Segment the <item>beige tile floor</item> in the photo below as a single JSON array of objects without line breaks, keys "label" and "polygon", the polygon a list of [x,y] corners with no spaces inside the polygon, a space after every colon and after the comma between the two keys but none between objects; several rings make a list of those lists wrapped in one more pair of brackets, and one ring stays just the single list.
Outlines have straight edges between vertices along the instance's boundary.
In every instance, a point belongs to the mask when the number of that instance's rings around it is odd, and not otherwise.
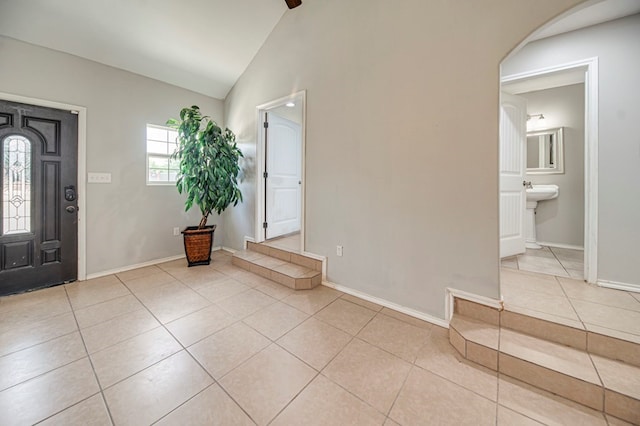
[{"label": "beige tile floor", "polygon": [[584,251],[569,249],[550,247],[544,247],[541,249],[526,249],[525,254],[503,259],[501,262],[502,266],[506,268],[515,269],[577,279],[582,279],[584,276]]},{"label": "beige tile floor", "polygon": [[511,269],[503,267],[501,271],[501,289],[506,309],[599,333],[614,336],[640,344],[640,293],[609,289],[587,284],[582,280]]},{"label": "beige tile floor", "polygon": [[[0,299],[0,425],[46,424],[51,425],[143,425],[147,424],[178,425],[241,425],[264,424],[287,425],[407,425],[623,424],[615,419],[470,363],[460,358],[448,341],[447,330],[322,286],[315,289],[295,292],[231,265],[230,256],[217,251],[210,266],[187,268],[181,260],[101,278]],[[589,311],[589,304],[623,309],[640,316],[640,309],[632,310],[640,300],[611,295],[606,305],[568,279],[544,286],[548,295],[572,293],[569,303],[580,301],[591,322],[598,323],[602,310]],[[511,278],[506,281],[525,287],[528,281]]]}]

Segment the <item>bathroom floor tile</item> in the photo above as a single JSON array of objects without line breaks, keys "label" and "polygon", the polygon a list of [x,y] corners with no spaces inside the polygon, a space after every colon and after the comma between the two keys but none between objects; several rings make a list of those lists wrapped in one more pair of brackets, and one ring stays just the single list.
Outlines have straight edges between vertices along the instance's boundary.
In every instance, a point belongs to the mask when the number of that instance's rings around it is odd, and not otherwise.
[{"label": "bathroom floor tile", "polygon": [[571,299],[575,299],[631,310],[640,311],[640,303],[628,293],[623,291],[594,286],[578,280],[563,278],[559,278],[559,281],[567,295]]},{"label": "bathroom floor tile", "polygon": [[584,250],[567,249],[563,248],[549,247],[550,251],[561,261],[559,262],[568,261],[572,261],[577,262],[575,261],[584,262]]},{"label": "bathroom floor tile", "polygon": [[502,269],[500,275],[501,290],[503,294],[513,294],[522,290],[541,293],[554,296],[564,297],[565,294],[556,277],[552,275],[548,275],[523,271],[511,270]]},{"label": "bathroom floor tile", "polygon": [[527,248],[524,255],[520,256],[535,257],[551,259],[555,259],[556,258],[550,247],[543,246],[541,249],[533,249]]}]

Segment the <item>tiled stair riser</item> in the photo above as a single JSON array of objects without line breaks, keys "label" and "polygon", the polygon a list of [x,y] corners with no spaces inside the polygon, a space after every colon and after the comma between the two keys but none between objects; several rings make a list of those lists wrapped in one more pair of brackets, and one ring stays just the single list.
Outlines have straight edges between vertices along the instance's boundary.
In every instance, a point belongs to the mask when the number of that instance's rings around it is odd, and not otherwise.
[{"label": "tiled stair riser", "polygon": [[315,270],[321,272],[322,270],[322,261],[310,258],[302,255],[277,248],[251,242],[247,242],[247,250],[253,251],[288,262]]},{"label": "tiled stair riser", "polygon": [[[552,393],[635,424],[640,424],[640,396],[634,383],[621,390],[608,382],[605,372],[597,369],[590,359],[597,355],[620,362],[633,371],[629,376],[640,378],[640,344],[537,318],[515,312],[503,311],[465,300],[455,298],[454,313],[449,330],[450,342],[462,356],[468,360]],[[496,336],[500,340],[513,336],[531,340],[539,339],[540,348],[527,352],[526,348],[521,351],[513,342],[495,343]],[[562,364],[576,356],[581,360],[583,374],[575,371],[563,371]],[[545,354],[543,347],[549,346],[557,348],[560,357],[556,363],[552,355]],[[530,354],[538,351],[542,354],[541,360]]]},{"label": "tiled stair riser", "polygon": [[268,279],[295,290],[302,290],[314,288],[321,283],[322,277],[321,272],[322,266],[322,262],[298,254],[275,248],[248,242],[247,251],[235,253],[232,259],[232,263],[237,266]]}]

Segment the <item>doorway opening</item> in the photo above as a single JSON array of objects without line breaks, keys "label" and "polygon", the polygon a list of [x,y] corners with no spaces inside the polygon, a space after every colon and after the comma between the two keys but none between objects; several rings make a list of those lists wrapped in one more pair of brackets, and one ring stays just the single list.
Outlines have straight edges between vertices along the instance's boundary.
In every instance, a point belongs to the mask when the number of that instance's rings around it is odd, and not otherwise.
[{"label": "doorway opening", "polygon": [[256,209],[255,242],[263,243],[287,250],[300,253],[304,253],[304,177],[306,92],[302,91],[267,103],[257,107],[258,139],[256,158],[256,168],[258,180],[256,195]]},{"label": "doorway opening", "polygon": [[[565,87],[577,84],[584,84],[584,186],[582,190],[584,194],[584,218],[583,241],[584,245],[583,264],[583,279],[589,283],[595,284],[597,279],[597,152],[598,100],[597,75],[598,63],[597,58],[590,58],[585,60],[532,71],[515,75],[504,76],[501,80],[501,90],[513,95],[529,93],[547,89]],[[569,261],[580,253],[567,251],[577,249],[569,245],[563,248],[561,243],[559,247],[542,249],[549,252],[550,257],[558,259],[561,267],[564,259]],[[533,134],[537,135],[545,130],[539,116],[542,112],[526,110],[527,117],[531,119],[537,118],[538,122],[527,130],[535,130]],[[524,252],[525,227],[527,226],[526,211],[518,210],[520,235],[523,239],[521,252]],[[539,171],[524,175],[521,191],[521,200],[527,201],[527,190],[531,176],[541,176]],[[521,151],[524,158],[523,164],[526,164],[527,149],[525,144]],[[533,215],[529,220],[531,226],[535,227],[535,220]],[[501,141],[501,159],[504,154]],[[526,144],[526,134],[521,143]],[[501,229],[504,218],[501,214]],[[554,251],[564,254],[559,257]],[[543,172],[552,176],[553,172]],[[554,128],[562,127],[556,124]],[[503,208],[501,200],[501,213]]]}]

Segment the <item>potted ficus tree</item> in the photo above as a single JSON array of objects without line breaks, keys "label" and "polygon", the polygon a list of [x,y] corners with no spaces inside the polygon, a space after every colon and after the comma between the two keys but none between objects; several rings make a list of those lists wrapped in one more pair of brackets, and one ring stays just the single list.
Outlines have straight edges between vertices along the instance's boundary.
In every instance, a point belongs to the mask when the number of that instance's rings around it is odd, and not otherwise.
[{"label": "potted ficus tree", "polygon": [[171,158],[179,161],[179,169],[176,185],[179,192],[186,194],[185,211],[189,210],[194,204],[198,206],[202,215],[199,226],[190,226],[182,231],[186,256],[189,266],[210,264],[213,237],[216,225],[207,226],[208,217],[213,212],[220,214],[231,204],[235,205],[242,200],[242,194],[238,187],[237,177],[240,171],[239,158],[243,156],[235,141],[235,136],[230,129],[222,130],[210,117],[202,115],[198,106],[181,109],[180,119],[168,119],[167,125],[178,130],[177,148]]}]

